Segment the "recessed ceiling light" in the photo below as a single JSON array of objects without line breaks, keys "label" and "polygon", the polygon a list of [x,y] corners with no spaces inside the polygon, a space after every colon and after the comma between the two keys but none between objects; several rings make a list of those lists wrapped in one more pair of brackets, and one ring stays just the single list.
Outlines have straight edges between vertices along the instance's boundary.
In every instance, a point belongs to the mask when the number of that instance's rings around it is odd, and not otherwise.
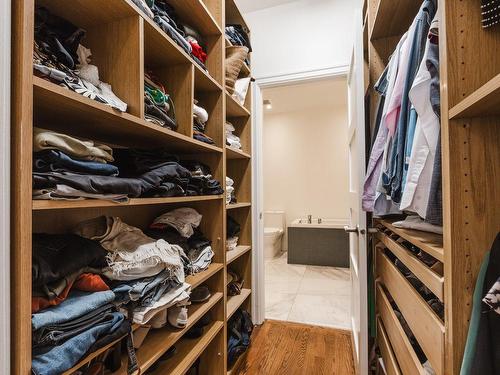
[{"label": "recessed ceiling light", "polygon": [[266,99],[264,99],[263,102],[264,107],[268,110],[271,110],[272,108],[272,104],[270,100]]}]

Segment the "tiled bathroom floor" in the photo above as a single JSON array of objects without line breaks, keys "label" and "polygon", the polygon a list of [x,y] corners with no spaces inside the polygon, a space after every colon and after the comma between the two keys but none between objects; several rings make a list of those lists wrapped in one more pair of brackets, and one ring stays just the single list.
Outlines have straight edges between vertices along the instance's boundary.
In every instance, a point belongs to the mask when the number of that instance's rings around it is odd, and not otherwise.
[{"label": "tiled bathroom floor", "polygon": [[287,254],[283,252],[281,256],[270,260],[266,260],[265,273],[266,318],[271,319],[318,325],[344,329],[350,329],[350,271],[346,268],[340,268],[317,266],[287,265]]}]

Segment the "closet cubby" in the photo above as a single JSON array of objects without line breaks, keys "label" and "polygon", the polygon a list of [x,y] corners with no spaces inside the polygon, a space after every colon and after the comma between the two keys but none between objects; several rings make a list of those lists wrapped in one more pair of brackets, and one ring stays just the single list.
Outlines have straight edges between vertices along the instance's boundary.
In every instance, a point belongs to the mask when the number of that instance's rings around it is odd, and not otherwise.
[{"label": "closet cubby", "polygon": [[[235,127],[235,131],[232,133],[239,137],[242,146],[241,150],[236,150],[227,146],[228,157],[232,159],[235,158],[241,158],[250,157],[251,151],[251,132],[252,122],[251,117],[229,117],[227,120]],[[234,150],[237,154],[233,153]]]},{"label": "closet cubby", "polygon": [[223,121],[224,118],[222,90],[214,91],[207,91],[200,88],[196,80],[195,81],[195,93],[194,98],[198,101],[197,105],[205,109],[208,114],[208,120],[205,125],[205,134],[212,138],[215,143],[215,146],[222,148],[224,143],[224,136],[223,129],[220,125]]},{"label": "closet cubby", "polygon": [[61,17],[71,22],[76,26],[86,30],[86,34],[82,41],[82,45],[91,50],[91,64],[98,67],[100,80],[111,85],[113,92],[122,100],[127,103],[127,112],[140,118],[143,110],[142,99],[142,90],[140,76],[141,68],[141,61],[142,19],[136,14],[124,14],[120,12],[113,18],[105,17],[87,9],[87,5],[77,2],[69,8],[65,2],[37,0],[35,6],[43,6],[53,14]]},{"label": "closet cubby", "polygon": [[251,165],[248,161],[248,159],[229,159],[227,163],[227,176],[234,180],[234,184],[235,192],[237,203],[251,202]]},{"label": "closet cubby", "polygon": [[[171,98],[174,104],[177,127],[176,131],[191,138],[192,136],[192,119],[193,103],[193,95],[194,67],[190,64],[182,64],[170,66],[154,66],[154,62],[152,62],[147,58],[145,58],[145,68],[146,72],[150,72],[164,87],[167,93]],[[147,52],[144,56],[150,56]]]}]

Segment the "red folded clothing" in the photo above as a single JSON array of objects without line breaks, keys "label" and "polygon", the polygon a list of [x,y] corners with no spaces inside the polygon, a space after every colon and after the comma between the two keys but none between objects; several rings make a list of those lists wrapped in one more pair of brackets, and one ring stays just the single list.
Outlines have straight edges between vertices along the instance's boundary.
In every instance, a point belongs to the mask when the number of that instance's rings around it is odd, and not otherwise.
[{"label": "red folded clothing", "polygon": [[88,273],[83,273],[73,282],[68,283],[65,289],[55,298],[51,300],[41,297],[32,297],[32,313],[35,313],[41,310],[51,306],[55,306],[63,302],[67,297],[71,289],[89,292],[97,292],[109,290],[108,286],[99,275]]},{"label": "red folded clothing", "polygon": [[189,42],[192,47],[192,54],[197,58],[203,63],[205,63],[207,59],[207,55],[203,50],[201,46],[198,43],[191,41]]}]

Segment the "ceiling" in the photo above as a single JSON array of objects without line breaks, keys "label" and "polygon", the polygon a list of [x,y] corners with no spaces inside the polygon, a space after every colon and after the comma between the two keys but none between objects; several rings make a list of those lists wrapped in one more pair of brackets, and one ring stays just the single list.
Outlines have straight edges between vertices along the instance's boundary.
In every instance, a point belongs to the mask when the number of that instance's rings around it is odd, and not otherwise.
[{"label": "ceiling", "polygon": [[235,0],[239,8],[242,13],[246,13],[251,12],[284,4],[293,2],[298,0]]},{"label": "ceiling", "polygon": [[272,106],[272,110],[264,109],[264,114],[269,115],[286,112],[326,107],[330,108],[343,107],[347,107],[347,83],[346,78],[336,78],[334,79],[324,80],[287,86],[282,86],[263,90],[263,99],[271,100]]}]

